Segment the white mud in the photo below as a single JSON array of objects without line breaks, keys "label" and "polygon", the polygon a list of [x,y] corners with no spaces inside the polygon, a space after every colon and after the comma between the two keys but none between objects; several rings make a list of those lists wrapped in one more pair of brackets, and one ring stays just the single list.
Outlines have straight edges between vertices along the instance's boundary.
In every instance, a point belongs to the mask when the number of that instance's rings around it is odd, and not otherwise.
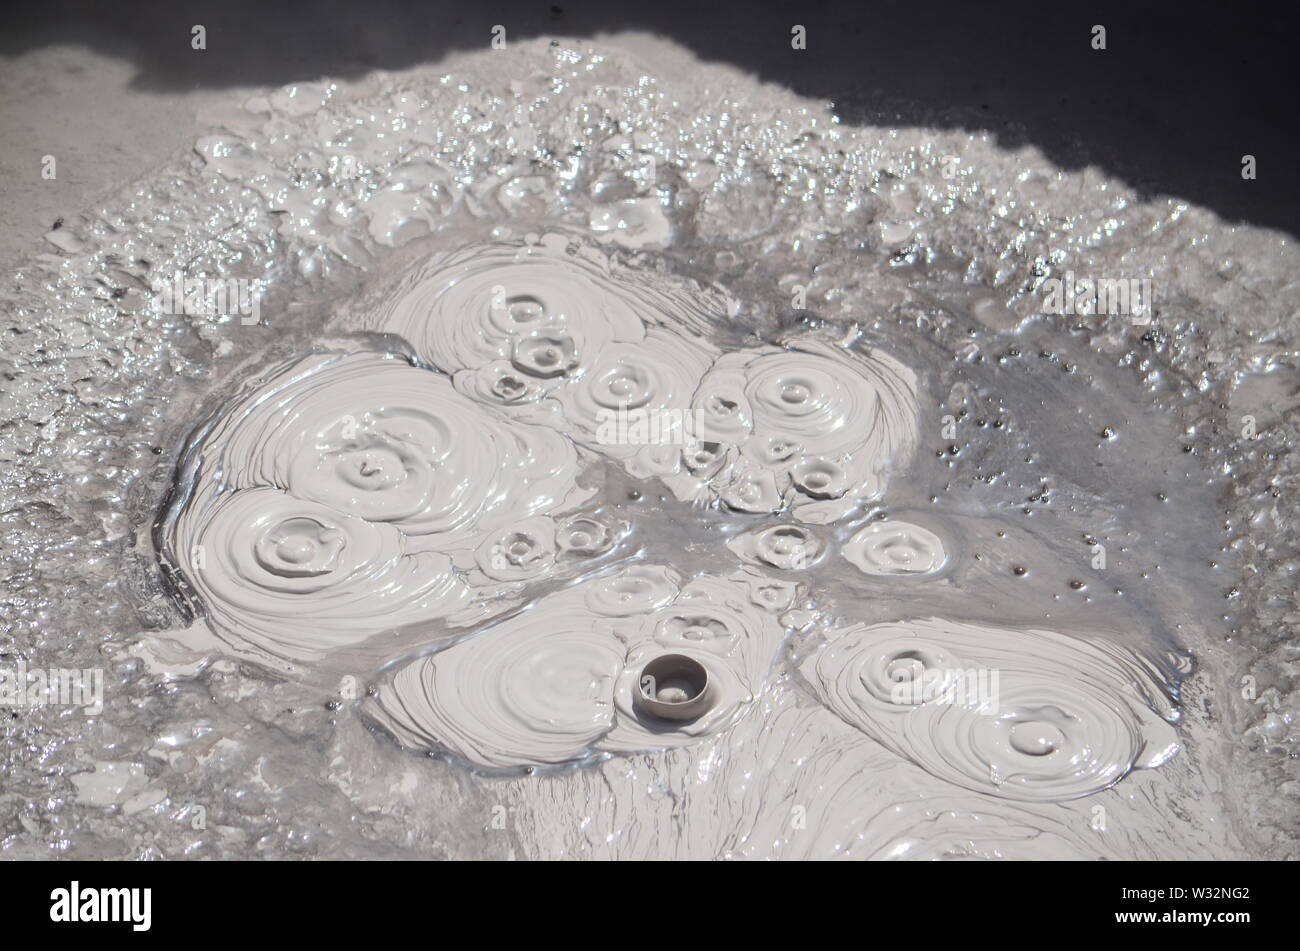
[{"label": "white mud", "polygon": [[[1296,855],[1294,509],[1287,505],[1300,387],[1292,242],[1173,201],[1143,202],[1093,170],[1065,174],[1031,150],[1007,152],[989,135],[844,126],[830,109],[644,39],[520,44],[352,84],[308,83],[228,104],[189,153],[73,220],[6,287],[0,442],[3,602],[0,663],[105,669],[102,714],[44,704],[7,711],[0,848],[8,856],[1161,858]],[[1154,315],[1043,315],[1046,283],[1065,274],[1153,281]],[[175,275],[251,287],[261,315],[161,305]],[[665,654],[692,662],[656,682]]]}]

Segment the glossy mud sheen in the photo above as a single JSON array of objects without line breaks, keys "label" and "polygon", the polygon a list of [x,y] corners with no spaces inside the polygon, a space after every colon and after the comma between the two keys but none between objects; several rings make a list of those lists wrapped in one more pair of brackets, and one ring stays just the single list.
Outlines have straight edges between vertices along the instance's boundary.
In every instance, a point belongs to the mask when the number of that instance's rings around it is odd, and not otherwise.
[{"label": "glossy mud sheen", "polygon": [[[1297,380],[1290,330],[1295,252],[1282,236],[1226,225],[1176,202],[1141,203],[1091,171],[1069,175],[979,135],[843,127],[828,110],[720,68],[579,45],[537,43],[398,75],[281,89],[231,112],[185,159],[68,227],[77,244],[33,264],[12,291],[17,347],[6,389],[25,414],[3,434],[8,521],[6,651],[29,662],[108,668],[103,715],[25,709],[9,727],[11,855],[162,856],[1125,858],[1293,854],[1290,589],[1277,586],[1294,528],[1282,499]],[[1099,315],[1041,317],[1041,280],[1064,272],[1151,277],[1160,289],[1153,324]],[[156,312],[148,284],[175,271],[259,280],[266,326]],[[664,653],[689,657],[708,675],[699,716],[656,720],[637,699],[647,665]],[[665,447],[606,440],[601,410],[700,411],[700,440]],[[957,690],[956,671],[999,671],[996,714]],[[946,672],[925,704],[888,696],[922,669]],[[683,703],[699,683],[649,687]]]}]

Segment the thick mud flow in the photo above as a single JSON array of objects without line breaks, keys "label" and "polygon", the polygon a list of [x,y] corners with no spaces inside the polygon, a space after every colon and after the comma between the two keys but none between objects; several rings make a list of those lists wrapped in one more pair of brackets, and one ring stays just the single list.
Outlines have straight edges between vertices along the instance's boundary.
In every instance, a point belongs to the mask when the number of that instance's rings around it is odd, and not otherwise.
[{"label": "thick mud flow", "polygon": [[232,105],[193,151],[65,226],[7,287],[0,466],[4,623],[0,659],[7,671],[99,671],[103,706],[53,697],[8,706],[0,844],[13,857],[1142,858],[1295,856],[1296,834],[1293,442],[1300,402],[1294,246],[1280,234],[1232,226],[1178,201],[1143,202],[1095,172],[1068,173],[980,134],[845,126],[829,109],[657,43],[529,43],[352,84],[303,83]]}]

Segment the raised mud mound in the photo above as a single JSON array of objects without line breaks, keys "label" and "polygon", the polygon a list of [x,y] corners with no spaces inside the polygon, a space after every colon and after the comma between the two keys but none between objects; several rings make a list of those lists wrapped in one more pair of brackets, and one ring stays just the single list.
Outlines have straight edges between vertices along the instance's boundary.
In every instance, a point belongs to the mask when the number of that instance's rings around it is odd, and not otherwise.
[{"label": "raised mud mound", "polygon": [[[7,287],[0,464],[4,663],[105,670],[103,713],[50,705],[16,708],[5,730],[4,850],[15,856],[139,857],[348,856],[1206,857],[1295,853],[1294,517],[1286,501],[1296,465],[1295,251],[1286,240],[1174,202],[1141,202],[1095,173],[1068,174],[978,135],[845,127],[825,107],[694,62],[687,83],[668,47],[652,67],[619,50],[556,41],[464,56],[435,69],[286,88],[241,104],[188,155],[64,226],[55,252],[37,256]],[[1050,281],[1145,280],[1155,293],[1150,312],[1110,314],[1086,293],[1055,316]],[[246,291],[186,302],[184,280]]]}]

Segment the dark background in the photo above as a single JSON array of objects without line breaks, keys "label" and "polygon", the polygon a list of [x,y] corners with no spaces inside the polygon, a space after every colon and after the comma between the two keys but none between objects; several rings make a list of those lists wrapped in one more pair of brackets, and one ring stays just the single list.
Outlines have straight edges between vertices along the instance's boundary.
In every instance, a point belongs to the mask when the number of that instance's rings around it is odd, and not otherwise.
[{"label": "dark background", "polygon": [[[709,61],[725,61],[805,95],[833,100],[845,121],[991,130],[1007,148],[1032,143],[1067,170],[1094,163],[1149,196],[1168,195],[1211,208],[1230,221],[1275,227],[1300,236],[1300,183],[1295,152],[1297,45],[1293,4],[1238,3],[1218,5],[1129,3],[1003,4],[917,0],[769,4],[702,0],[698,3],[512,2],[366,0],[281,3],[270,0],[105,2],[54,0],[12,6],[0,31],[0,54],[13,54],[47,43],[79,42],[135,63],[138,86],[154,90],[283,83],[322,76],[349,77],[377,68],[396,69],[438,60],[451,51],[486,47],[493,24],[505,25],[509,41],[542,35],[583,36],[633,29],[667,35]],[[207,27],[207,51],[197,56],[188,46],[191,25]],[[798,22],[808,29],[807,51],[790,49],[790,28]],[[1256,155],[1258,180],[1241,179],[1242,155]],[[1091,49],[1092,25],[1107,27],[1107,50]]]}]

